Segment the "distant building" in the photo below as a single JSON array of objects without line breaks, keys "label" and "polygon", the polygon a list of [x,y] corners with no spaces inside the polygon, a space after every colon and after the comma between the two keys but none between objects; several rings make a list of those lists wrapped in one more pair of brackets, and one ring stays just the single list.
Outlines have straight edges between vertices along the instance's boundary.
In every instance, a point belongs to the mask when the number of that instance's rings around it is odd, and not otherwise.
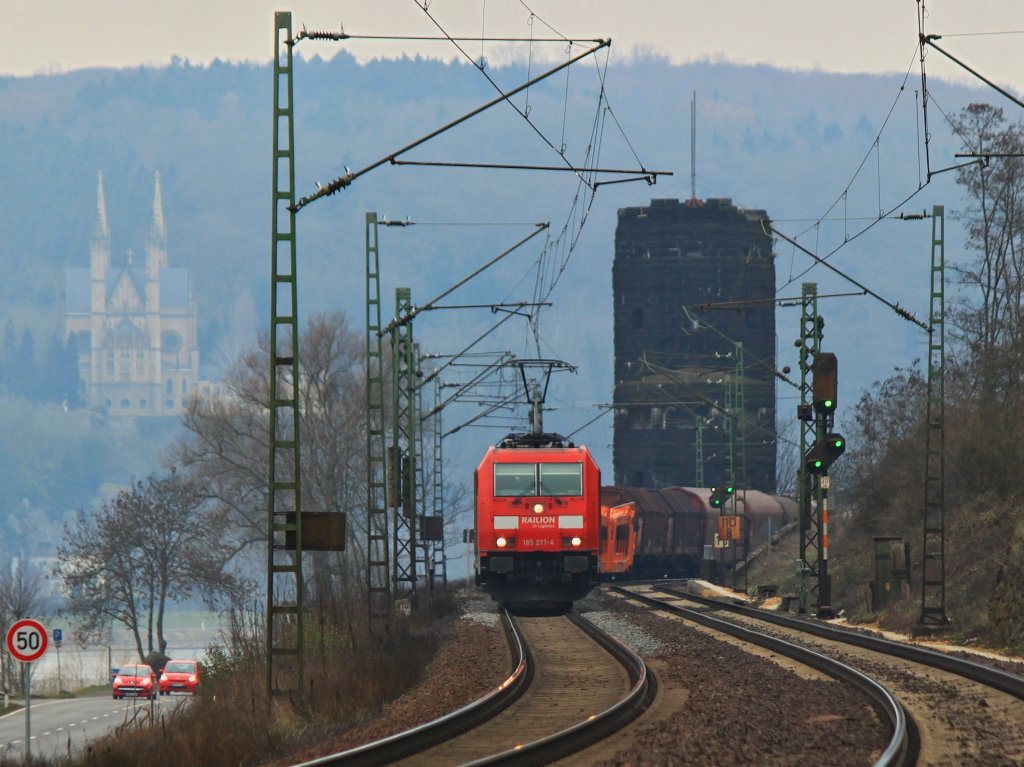
[{"label": "distant building", "polygon": [[90,250],[90,267],[66,269],[64,324],[66,337],[73,335],[79,356],[79,370],[89,407],[116,416],[178,416],[199,378],[199,351],[197,341],[197,314],[189,270],[169,267],[166,235],[159,172],[155,176],[152,225],[144,262],[139,265],[130,249],[121,263],[113,264],[102,174],[98,178],[98,219]]},{"label": "distant building", "polygon": [[775,265],[768,217],[764,210],[742,210],[727,199],[690,200],[654,199],[648,206],[619,209],[613,268],[615,373],[614,484],[638,487],[707,486],[732,481],[745,488],[775,492]]}]

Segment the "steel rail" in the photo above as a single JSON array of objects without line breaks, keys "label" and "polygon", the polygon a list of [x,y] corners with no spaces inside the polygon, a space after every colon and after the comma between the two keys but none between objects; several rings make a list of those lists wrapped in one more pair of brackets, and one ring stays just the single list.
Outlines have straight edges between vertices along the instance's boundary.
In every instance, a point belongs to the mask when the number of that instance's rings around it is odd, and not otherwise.
[{"label": "steel rail", "polygon": [[[910,644],[898,642],[858,631],[821,623],[816,620],[798,617],[692,594],[669,587],[658,585],[659,589],[672,595],[702,604],[800,631],[824,638],[849,644],[925,665],[962,676],[999,690],[1024,701],[1024,677],[973,661]],[[648,581],[646,585],[656,585]]]},{"label": "steel rail", "polygon": [[498,765],[505,767],[531,767],[549,763],[564,758],[608,737],[638,717],[653,701],[657,691],[657,684],[654,676],[637,653],[574,611],[566,616],[614,657],[626,670],[630,678],[631,688],[628,694],[606,710],[574,725],[539,740],[524,744],[510,750],[461,765],[461,767],[480,767]]},{"label": "steel rail", "polygon": [[[890,741],[873,767],[909,767],[916,762],[916,740],[908,717],[902,705],[883,685],[857,670],[832,658],[800,646],[709,615],[701,611],[680,607],[650,596],[630,591],[620,586],[609,586],[610,590],[625,597],[681,616],[714,630],[774,651],[850,684],[865,694],[890,727]],[[692,595],[679,593],[657,586],[662,591],[674,597],[690,599]]]},{"label": "steel rail", "polygon": [[529,651],[507,611],[501,610],[501,618],[515,665],[513,672],[500,685],[472,703],[431,721],[385,738],[337,753],[297,764],[292,767],[360,767],[390,763],[438,744],[457,734],[467,731],[492,718],[516,701],[533,682],[534,664]]}]

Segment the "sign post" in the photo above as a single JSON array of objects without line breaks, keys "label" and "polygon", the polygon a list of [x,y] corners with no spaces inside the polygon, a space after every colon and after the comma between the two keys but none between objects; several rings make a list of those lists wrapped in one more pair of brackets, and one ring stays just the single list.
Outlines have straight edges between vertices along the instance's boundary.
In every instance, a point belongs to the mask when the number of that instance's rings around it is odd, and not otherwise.
[{"label": "sign post", "polygon": [[29,664],[39,659],[46,651],[48,644],[48,636],[45,628],[40,622],[33,619],[25,618],[17,621],[9,628],[6,638],[6,646],[11,656],[22,663],[26,701],[25,706],[25,751],[26,763],[30,762],[31,752],[31,726],[30,721],[31,703],[30,682],[31,676]]},{"label": "sign post", "polygon": [[62,677],[61,673],[60,648],[62,644],[62,628],[57,628],[52,631],[53,644],[56,649],[57,657],[58,692],[58,694],[62,693]]}]

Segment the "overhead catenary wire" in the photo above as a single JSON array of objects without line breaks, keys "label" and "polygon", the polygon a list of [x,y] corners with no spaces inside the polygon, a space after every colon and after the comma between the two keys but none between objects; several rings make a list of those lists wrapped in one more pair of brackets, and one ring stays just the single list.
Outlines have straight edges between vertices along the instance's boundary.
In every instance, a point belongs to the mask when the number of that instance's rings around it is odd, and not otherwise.
[{"label": "overhead catenary wire", "polygon": [[1024,107],[1024,102],[1006,90],[990,80],[974,69],[939,46],[933,41],[941,39],[942,35],[922,35],[921,45],[927,45],[936,50],[988,85],[1009,100],[1018,106]]},{"label": "overhead catenary wire", "polygon": [[[918,49],[915,45],[914,54],[895,96],[884,118],[871,143],[851,177],[842,190],[822,215],[814,219],[813,223],[797,234],[797,238],[827,219],[841,202],[845,202],[853,185],[864,169],[873,152],[875,152],[880,141],[883,133],[891,120],[897,106],[904,93],[917,56]],[[845,215],[841,218],[845,221],[854,220]]]},{"label": "overhead catenary wire", "polygon": [[613,408],[606,406],[598,405],[600,412],[595,416],[574,430],[565,435],[566,437],[571,438],[581,431],[609,413],[609,412],[613,412]]},{"label": "overhead catenary wire", "polygon": [[[511,96],[531,85],[530,81],[522,86],[506,93],[485,70],[482,66],[477,65],[468,53],[444,28],[434,17],[425,4],[416,3],[423,11],[430,20],[469,62],[474,64],[484,77],[500,95],[498,101],[504,101],[515,110],[550,149],[560,156],[568,168],[573,166],[547,137],[522,109],[511,100]],[[594,44],[593,48],[587,49],[584,54],[575,57],[571,56],[561,65],[549,71],[549,75],[568,68],[574,62],[604,47],[610,46],[612,40],[606,39]],[[581,175],[576,171],[577,175],[582,179]]]},{"label": "overhead catenary wire", "polygon": [[[966,155],[975,159],[936,170],[931,170],[930,151],[930,132],[928,126],[928,104],[935,101],[928,88],[926,70],[926,46],[934,48],[1019,105],[1024,106],[1024,102],[1020,101],[989,81],[971,68],[935,45],[934,40],[943,37],[938,35],[927,35],[924,30],[924,20],[926,13],[922,0],[918,0],[920,8],[918,15],[918,41],[915,52],[915,58],[919,58],[921,81],[921,111],[920,118],[923,123],[924,158],[926,175],[923,183],[919,175],[917,190],[886,211],[881,211],[877,219],[852,236],[846,235],[845,240],[815,263],[823,263],[835,253],[847,244],[875,226],[880,221],[890,216],[927,186],[935,175],[977,164],[986,164],[989,158],[985,156]],[[935,104],[947,122],[966,144],[970,143],[963,135],[956,124],[936,102]],[[782,235],[774,226],[772,230],[817,260],[819,257],[793,240]],[[791,277],[783,288],[804,276],[814,265]],[[816,227],[822,219],[811,226]],[[901,91],[905,88],[906,76]],[[843,194],[849,190],[849,183]],[[921,131],[919,127],[919,139]]]},{"label": "overhead catenary wire", "polygon": [[779,289],[784,289],[798,280],[806,274],[819,263],[835,271],[852,282],[853,280],[828,263],[828,259],[851,242],[857,239],[872,229],[880,222],[889,218],[898,210],[923,191],[927,184],[916,189],[862,229],[849,236],[842,242],[823,256],[819,256],[783,233],[774,226],[770,227],[771,232],[779,236],[814,259],[815,263],[793,276],[783,285]]},{"label": "overhead catenary wire", "polygon": [[[582,167],[577,167],[567,160],[565,138],[565,117],[567,113],[568,89],[564,97],[563,112],[563,132],[560,146],[556,147],[530,119],[528,108],[521,108],[506,97],[507,102],[576,175],[579,185],[571,203],[566,223],[555,239],[549,239],[550,248],[545,248],[538,263],[537,282],[534,297],[536,303],[546,302],[573,252],[592,205],[596,190],[601,183],[616,183],[599,181],[594,177],[600,170],[596,166],[600,148],[600,137],[603,130],[603,114],[610,112],[605,89],[605,74],[608,60],[606,51],[604,66],[596,68],[601,84],[590,141],[587,146]],[[650,184],[654,183],[658,175],[672,175],[668,172],[650,171],[644,168],[627,137],[626,142],[640,166],[634,178],[620,180],[645,180]],[[563,254],[556,269],[553,265],[550,282],[545,281],[545,272],[548,255],[557,249]],[[522,6],[530,13],[529,21],[531,32],[535,18],[557,34],[557,30],[541,18],[523,1]],[[438,20],[431,15],[426,3],[416,3],[444,35],[449,35]],[[568,64],[580,58],[571,56],[573,41],[563,36],[563,41],[567,43],[569,58],[562,67],[568,73]],[[496,91],[505,93],[482,66],[477,66],[480,72]],[[585,206],[580,207],[580,193],[583,186],[589,191],[589,200]],[[453,38],[453,44],[466,59],[472,62],[472,58]],[[536,333],[537,322],[533,322],[535,345],[540,346]],[[566,245],[565,236],[571,229],[574,235]],[[612,113],[613,118],[621,131],[621,125]]]},{"label": "overhead catenary wire", "polygon": [[511,96],[553,75],[565,67],[594,53],[604,47],[610,45],[610,40],[604,40],[577,56],[520,85],[508,92],[503,92],[497,97],[419,138],[414,141],[357,171],[352,171],[347,168],[345,174],[326,184],[320,185],[316,192],[299,199],[293,209],[296,213],[309,204],[323,197],[332,195],[349,186],[354,180],[386,163],[390,163],[402,155],[504,101],[510,103]]},{"label": "overhead catenary wire", "polygon": [[531,233],[510,247],[499,254],[464,278],[453,285],[434,298],[422,305],[413,307],[410,311],[401,317],[396,317],[384,328],[380,331],[381,335],[389,334],[396,327],[407,323],[424,311],[434,309],[437,302],[441,300],[526,243],[541,232],[546,230],[550,225],[546,222],[535,224],[535,231]]},{"label": "overhead catenary wire", "polygon": [[[598,162],[605,118],[610,115],[621,133],[623,128],[607,103],[604,80],[607,67],[607,55],[602,65],[596,65],[601,86],[590,137],[581,167],[575,167],[566,155],[566,133],[569,78],[566,81],[565,106],[563,110],[562,139],[557,148],[531,120],[528,109],[522,109],[510,98],[525,89],[528,100],[530,87],[534,84],[610,44],[609,40],[595,40],[591,49],[574,56],[573,47],[580,41],[562,38],[567,47],[567,61],[538,77],[531,77],[516,89],[504,92],[487,71],[483,42],[490,39],[483,34],[470,40],[481,43],[480,56],[475,62],[459,39],[449,34],[429,12],[429,3],[417,3],[443,35],[467,60],[473,63],[499,95],[485,106],[355,173],[346,168],[346,174],[298,202],[296,210],[315,199],[332,194],[345,187],[362,174],[385,162],[407,165],[441,165],[452,167],[514,168],[503,163],[436,163],[399,159],[406,152],[490,106],[503,100],[520,114],[548,147],[557,153],[566,171],[576,174],[578,184],[566,221],[556,238],[548,234],[548,243],[538,259],[534,306],[543,307],[565,269],[578,241],[592,205],[596,190],[603,182],[597,177],[601,174],[631,176],[617,181],[645,180],[651,185],[659,174],[672,175],[666,172],[648,171],[640,162],[634,147],[626,137],[626,143],[641,168],[633,170],[600,167]],[[421,307],[416,307],[403,318],[396,318],[387,329],[392,329],[397,323],[409,321],[418,313],[429,308],[439,308],[436,302],[465,282],[466,280]],[[527,315],[539,351],[540,345],[537,316]],[[554,171],[554,167],[533,165],[521,169]],[[544,40],[533,36],[533,20],[536,16],[531,10],[531,43]],[[581,195],[585,189],[590,198],[584,201]],[[346,39],[341,33],[330,39]]]},{"label": "overhead catenary wire", "polygon": [[432,380],[444,370],[455,365],[460,358],[465,355],[480,342],[503,325],[516,314],[510,312],[471,342],[461,351],[454,354],[448,362],[442,365],[423,380],[422,385]]},{"label": "overhead catenary wire", "polygon": [[516,404],[519,397],[519,392],[517,391],[491,406],[481,413],[446,432],[441,436],[446,437],[456,433],[462,429],[490,415],[497,410],[510,407],[512,405]]},{"label": "overhead catenary wire", "polygon": [[[336,32],[329,30],[308,30],[304,27],[287,43],[296,46],[304,40],[317,41],[378,40],[397,41],[438,42],[448,43],[452,41],[463,42],[528,43],[566,43],[568,38],[562,37],[551,38],[487,37],[467,37],[440,35],[394,35],[354,34],[346,33],[343,27]],[[570,42],[579,43],[595,43],[600,42],[600,38],[575,38]]]},{"label": "overhead catenary wire", "polygon": [[826,258],[820,257],[815,254],[771,225],[770,232],[782,238],[814,259],[816,263],[820,264],[831,270],[842,278],[861,289],[867,294],[889,307],[899,316],[928,332],[930,327],[900,305],[890,301],[843,272],[831,264],[827,263]]}]

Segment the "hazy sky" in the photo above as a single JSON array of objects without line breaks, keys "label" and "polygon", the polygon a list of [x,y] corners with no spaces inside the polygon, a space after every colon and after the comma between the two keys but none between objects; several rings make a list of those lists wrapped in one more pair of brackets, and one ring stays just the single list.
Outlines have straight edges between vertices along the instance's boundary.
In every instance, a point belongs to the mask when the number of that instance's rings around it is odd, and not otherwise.
[{"label": "hazy sky", "polygon": [[[453,36],[531,37],[530,12],[535,14],[532,37],[612,37],[614,57],[625,57],[637,50],[654,50],[679,63],[707,58],[742,63],[767,63],[786,68],[813,68],[841,72],[904,72],[916,58],[918,0],[574,0],[428,0],[429,13]],[[291,10],[295,29],[343,29],[352,35],[435,35],[438,31],[417,0],[166,0],[0,0],[6,32],[0,52],[0,74],[25,75],[98,66],[165,65],[176,55],[202,65],[216,59],[268,62],[272,57],[273,11]],[[1024,0],[933,0],[927,3],[926,33],[943,35],[938,45],[987,77],[1019,93],[1024,86]],[[451,57],[451,44],[352,40],[342,43],[305,43],[299,54],[330,56],[343,47],[361,60],[380,55],[422,54]],[[978,82],[938,52],[932,50],[927,61],[929,75]],[[486,44],[482,53],[495,65],[508,53],[500,45]],[[473,56],[481,55],[480,39],[465,46]],[[557,46],[547,45],[548,56],[560,56]]]}]

